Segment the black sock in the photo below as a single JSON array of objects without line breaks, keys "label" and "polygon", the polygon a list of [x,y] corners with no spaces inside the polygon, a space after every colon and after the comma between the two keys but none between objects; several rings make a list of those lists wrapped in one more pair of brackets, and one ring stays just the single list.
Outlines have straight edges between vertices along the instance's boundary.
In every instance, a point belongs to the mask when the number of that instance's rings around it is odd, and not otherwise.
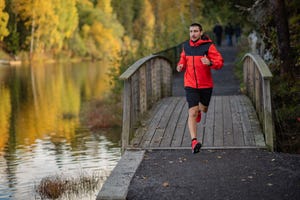
[{"label": "black sock", "polygon": [[197,140],[197,138],[193,138],[192,141]]}]

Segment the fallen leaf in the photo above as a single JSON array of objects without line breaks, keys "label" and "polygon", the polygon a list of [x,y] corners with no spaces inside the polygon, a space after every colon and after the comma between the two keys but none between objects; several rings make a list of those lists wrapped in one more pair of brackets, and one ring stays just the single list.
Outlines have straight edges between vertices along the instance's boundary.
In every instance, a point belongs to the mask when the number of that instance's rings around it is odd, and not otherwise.
[{"label": "fallen leaf", "polygon": [[163,187],[169,187],[169,182],[164,182],[163,185]]}]

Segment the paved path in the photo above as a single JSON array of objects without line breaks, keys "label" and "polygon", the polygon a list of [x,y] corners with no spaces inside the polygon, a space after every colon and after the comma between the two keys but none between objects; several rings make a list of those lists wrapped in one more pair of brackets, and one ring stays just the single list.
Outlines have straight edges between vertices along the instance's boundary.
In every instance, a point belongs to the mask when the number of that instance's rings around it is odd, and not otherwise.
[{"label": "paved path", "polygon": [[300,155],[296,155],[273,153],[260,149],[248,149],[238,150],[234,150],[203,150],[198,154],[191,154],[191,150],[159,150],[147,151],[142,162],[134,176],[131,182],[127,196],[127,200],[221,200],[300,200]]}]

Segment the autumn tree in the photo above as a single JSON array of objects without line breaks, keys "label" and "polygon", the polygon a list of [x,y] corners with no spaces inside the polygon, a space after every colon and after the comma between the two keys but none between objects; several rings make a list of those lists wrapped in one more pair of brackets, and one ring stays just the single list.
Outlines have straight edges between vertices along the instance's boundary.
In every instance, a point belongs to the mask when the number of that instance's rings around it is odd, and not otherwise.
[{"label": "autumn tree", "polygon": [[94,59],[108,59],[112,60],[115,59],[119,59],[119,54],[121,50],[122,42],[121,40],[124,34],[124,30],[122,26],[118,21],[113,11],[111,4],[111,0],[103,0],[94,2],[86,1],[79,2],[77,6],[79,14],[79,24],[80,36],[81,36],[85,46],[87,47],[86,50],[89,56]]},{"label": "autumn tree", "polygon": [[152,6],[149,1],[150,0],[143,0],[141,1],[136,1],[135,13],[135,17],[133,22],[134,38],[140,42],[140,46],[141,50],[145,50],[150,52],[152,51],[154,36],[154,32],[155,18],[153,14]]},{"label": "autumn tree", "polygon": [[9,16],[8,13],[7,13],[3,11],[5,7],[5,2],[6,1],[2,0],[0,2],[0,41],[2,41],[4,37],[8,35],[9,33],[7,27],[8,20]]},{"label": "autumn tree", "polygon": [[63,46],[63,45],[67,46],[67,40],[71,38],[72,37],[74,32],[78,26],[78,15],[76,5],[76,0],[63,0],[65,1],[57,0],[52,0],[54,7],[54,11],[58,18],[59,23],[58,23],[56,28],[58,34],[55,35],[58,37],[53,39],[56,41],[54,41],[52,49],[55,48],[56,51],[60,51]]}]

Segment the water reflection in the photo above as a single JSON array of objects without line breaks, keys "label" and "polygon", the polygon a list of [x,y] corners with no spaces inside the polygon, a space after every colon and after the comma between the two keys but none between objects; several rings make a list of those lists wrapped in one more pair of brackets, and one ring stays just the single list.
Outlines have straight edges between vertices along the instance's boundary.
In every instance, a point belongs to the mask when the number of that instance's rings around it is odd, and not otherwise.
[{"label": "water reflection", "polygon": [[101,173],[106,177],[120,158],[120,148],[118,144],[121,132],[120,128],[108,129],[92,132],[87,129],[80,119],[81,110],[85,103],[92,99],[101,100],[109,89],[107,78],[107,63],[88,63],[72,65],[55,65],[24,67],[0,67],[0,186],[0,199],[39,199],[34,192],[34,187],[43,177],[61,173],[73,175],[83,170],[88,173]]}]

